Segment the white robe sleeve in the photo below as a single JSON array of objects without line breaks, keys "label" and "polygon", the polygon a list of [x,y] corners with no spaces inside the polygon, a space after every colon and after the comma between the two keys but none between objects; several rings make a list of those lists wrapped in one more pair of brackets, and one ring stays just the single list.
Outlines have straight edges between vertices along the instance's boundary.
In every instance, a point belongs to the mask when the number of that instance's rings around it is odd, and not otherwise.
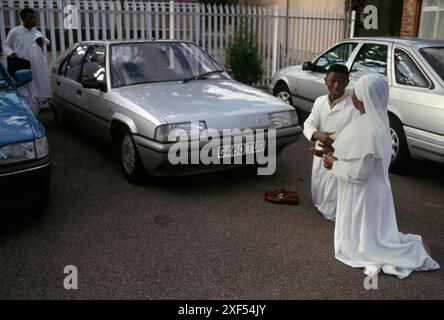
[{"label": "white robe sleeve", "polygon": [[312,143],[316,142],[313,139],[313,134],[318,130],[320,122],[320,110],[318,106],[319,104],[319,99],[317,99],[314,104],[310,115],[306,120],[304,123],[304,128],[303,133],[306,138]]},{"label": "white robe sleeve", "polygon": [[353,160],[343,161],[339,160],[334,162],[332,170],[332,174],[336,175],[338,177],[349,181],[353,183],[362,183],[366,181],[374,170],[375,163],[375,159],[373,155],[369,154],[362,158]]},{"label": "white robe sleeve", "polygon": [[12,29],[6,38],[5,42],[3,46],[3,50],[6,57],[7,57],[12,53],[14,52],[13,48],[15,39],[15,31],[16,30]]}]

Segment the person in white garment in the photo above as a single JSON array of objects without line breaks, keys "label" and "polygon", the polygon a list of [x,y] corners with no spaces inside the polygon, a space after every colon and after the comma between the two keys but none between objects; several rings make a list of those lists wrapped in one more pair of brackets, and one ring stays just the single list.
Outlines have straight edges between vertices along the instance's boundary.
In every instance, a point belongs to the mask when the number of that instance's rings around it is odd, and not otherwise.
[{"label": "person in white garment", "polygon": [[35,39],[34,43],[31,48],[30,57],[31,68],[33,75],[33,80],[31,83],[31,89],[33,100],[38,102],[33,104],[33,110],[34,114],[38,115],[40,110],[40,106],[48,103],[48,101],[52,96],[52,91],[50,87],[48,71],[49,72],[47,59],[43,51],[43,45],[49,44],[49,40],[45,38],[40,32],[35,35]]},{"label": "person in white garment", "polygon": [[352,98],[354,106],[362,114],[344,129],[333,144],[334,154],[329,154],[324,157],[324,164],[338,180],[337,218],[335,228],[334,245],[336,258],[351,267],[364,268],[364,273],[369,276],[374,276],[381,271],[402,278],[409,276],[413,271],[424,271],[440,269],[439,264],[431,258],[430,253],[419,235],[405,234],[398,232],[389,174],[389,167],[391,159],[392,146],[387,109],[389,98],[388,79],[382,75],[366,75],[357,80]]},{"label": "person in white garment", "polygon": [[[36,15],[33,9],[29,8],[25,8],[20,11],[20,16],[22,21],[22,25],[12,28],[8,34],[3,47],[3,51],[6,56],[11,59],[16,58],[21,58],[30,61],[31,57],[31,48],[35,42],[35,38],[38,33],[41,33],[35,28],[36,22]],[[32,84],[33,81],[18,88],[18,90],[33,111],[38,109],[38,100],[33,97],[32,90]],[[33,79],[35,76],[33,71],[33,73]]]},{"label": "person in white garment", "polygon": [[331,179],[331,173],[323,167],[323,158],[324,154],[328,153],[335,137],[354,119],[359,116],[359,112],[354,108],[350,96],[344,91],[349,83],[349,70],[345,65],[339,64],[335,64],[329,68],[325,78],[325,83],[330,94],[318,98],[314,103],[311,114],[304,123],[304,136],[316,146],[310,149],[314,155],[312,168],[311,187],[313,202],[318,211],[327,219],[335,222],[337,198],[337,183],[336,179]]}]

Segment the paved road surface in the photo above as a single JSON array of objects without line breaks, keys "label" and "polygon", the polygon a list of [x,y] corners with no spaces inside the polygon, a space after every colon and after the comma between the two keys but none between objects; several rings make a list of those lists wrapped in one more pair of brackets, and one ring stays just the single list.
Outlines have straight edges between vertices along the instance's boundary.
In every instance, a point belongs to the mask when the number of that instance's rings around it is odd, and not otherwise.
[{"label": "paved road surface", "polygon": [[[3,219],[0,236],[0,298],[63,299],[401,299],[444,299],[444,272],[415,273],[404,281],[384,274],[379,277],[378,290],[366,291],[363,286],[364,276],[361,269],[353,269],[335,260],[333,242],[334,224],[323,219],[312,206],[309,187],[310,179],[311,157],[307,151],[309,144],[303,140],[284,151],[274,176],[265,177],[257,176],[255,170],[247,169],[198,176],[153,179],[138,187],[125,182],[112,151],[73,129],[63,130],[55,127],[50,113],[43,113],[41,118],[47,128],[53,161],[50,202],[46,211],[34,217],[10,221],[4,217],[16,212],[2,212]],[[444,165],[415,162],[415,169],[406,176],[391,176],[399,226],[402,232],[421,234],[429,245],[437,261],[444,265]],[[263,201],[263,192],[280,187],[297,188],[302,196],[302,203],[298,207],[273,205]],[[79,289],[68,291],[63,286],[65,265],[75,265],[79,272]]]}]

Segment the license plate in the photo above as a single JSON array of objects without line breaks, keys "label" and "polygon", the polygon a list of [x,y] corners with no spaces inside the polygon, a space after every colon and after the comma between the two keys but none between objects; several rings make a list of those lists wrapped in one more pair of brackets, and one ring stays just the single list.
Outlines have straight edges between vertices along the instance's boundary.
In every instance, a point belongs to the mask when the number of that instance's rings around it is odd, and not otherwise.
[{"label": "license plate", "polygon": [[265,150],[265,140],[260,140],[258,141],[245,143],[230,145],[226,145],[218,147],[218,158],[238,157],[239,156],[261,152]]}]

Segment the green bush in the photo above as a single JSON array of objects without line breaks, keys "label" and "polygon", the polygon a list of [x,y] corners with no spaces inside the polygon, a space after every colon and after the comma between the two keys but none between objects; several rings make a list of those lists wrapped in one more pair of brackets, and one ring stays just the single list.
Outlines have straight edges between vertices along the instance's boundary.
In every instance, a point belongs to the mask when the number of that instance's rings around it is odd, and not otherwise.
[{"label": "green bush", "polygon": [[231,72],[234,79],[245,84],[251,85],[261,80],[263,73],[262,64],[262,59],[255,35],[252,30],[247,30],[249,29],[242,25],[237,31],[227,50],[227,65]]}]

